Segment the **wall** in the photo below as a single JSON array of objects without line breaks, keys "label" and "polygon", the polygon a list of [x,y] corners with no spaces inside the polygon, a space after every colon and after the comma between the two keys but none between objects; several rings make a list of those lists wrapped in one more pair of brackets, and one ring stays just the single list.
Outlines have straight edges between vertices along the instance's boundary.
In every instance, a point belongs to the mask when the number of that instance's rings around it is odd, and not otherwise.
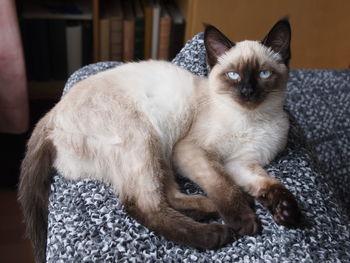
[{"label": "wall", "polygon": [[231,40],[236,41],[247,39],[262,39],[275,22],[279,19],[288,15],[292,26],[292,68],[350,68],[350,0],[290,0],[286,1],[274,0],[263,1],[257,0],[179,0],[178,4],[186,17],[186,40],[190,39],[194,34],[203,31],[203,22],[212,24],[222,30]]}]

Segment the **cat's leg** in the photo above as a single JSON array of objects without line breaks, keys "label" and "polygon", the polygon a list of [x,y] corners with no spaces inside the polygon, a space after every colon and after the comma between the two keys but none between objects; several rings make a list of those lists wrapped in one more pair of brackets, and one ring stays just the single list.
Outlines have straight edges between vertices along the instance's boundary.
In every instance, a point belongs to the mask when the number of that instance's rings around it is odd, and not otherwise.
[{"label": "cat's leg", "polygon": [[[229,226],[220,224],[207,224],[198,222],[172,208],[168,203],[166,194],[167,172],[162,163],[162,157],[159,150],[156,146],[157,143],[149,142],[140,138],[134,138],[130,144],[134,147],[123,147],[122,151],[117,152],[108,156],[113,156],[117,159],[114,163],[119,164],[115,166],[115,172],[116,176],[111,177],[112,184],[115,188],[119,196],[119,200],[129,214],[133,216],[139,222],[155,232],[176,243],[182,244],[201,249],[216,249],[224,245],[233,239],[233,230]],[[113,163],[111,159],[109,163]]]},{"label": "cat's leg", "polygon": [[300,221],[300,212],[296,201],[292,193],[278,180],[269,176],[263,167],[256,163],[244,161],[231,161],[225,165],[225,168],[239,186],[241,186],[247,193],[256,198],[271,211],[276,222],[286,226],[294,226]]},{"label": "cat's leg", "polygon": [[202,195],[188,195],[181,192],[177,183],[171,172],[169,172],[169,176],[167,177],[165,186],[166,190],[167,201],[169,202],[170,206],[188,216],[196,220],[200,221],[219,217],[216,207],[210,199]]},{"label": "cat's leg", "polygon": [[173,158],[174,163],[181,173],[199,185],[206,193],[216,207],[220,215],[224,220],[226,224],[230,225],[237,232],[241,235],[254,234],[258,232],[260,227],[255,214],[244,194],[241,190],[226,173],[220,163],[210,158],[206,152],[199,147],[187,141],[183,140],[176,145]]}]

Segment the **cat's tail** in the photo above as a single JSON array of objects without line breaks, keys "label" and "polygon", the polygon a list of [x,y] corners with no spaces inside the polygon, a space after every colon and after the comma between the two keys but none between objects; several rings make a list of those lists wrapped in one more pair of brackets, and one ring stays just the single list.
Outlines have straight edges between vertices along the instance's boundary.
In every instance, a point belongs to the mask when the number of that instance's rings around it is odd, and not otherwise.
[{"label": "cat's tail", "polygon": [[21,166],[20,181],[18,191],[18,200],[21,205],[27,229],[27,234],[32,242],[36,259],[36,262],[46,262],[45,258],[47,237],[48,196],[51,178],[51,169],[52,163],[55,153],[55,149],[51,141],[48,137],[48,130],[49,114],[48,114],[38,122],[27,144],[27,151]]}]

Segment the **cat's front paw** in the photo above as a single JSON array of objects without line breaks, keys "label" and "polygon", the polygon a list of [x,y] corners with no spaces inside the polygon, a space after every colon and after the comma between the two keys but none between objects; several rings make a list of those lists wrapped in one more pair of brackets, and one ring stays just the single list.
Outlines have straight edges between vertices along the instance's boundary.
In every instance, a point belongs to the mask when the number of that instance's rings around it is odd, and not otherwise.
[{"label": "cat's front paw", "polygon": [[296,200],[291,192],[282,185],[277,184],[271,186],[267,189],[261,192],[259,199],[265,206],[269,209],[273,216],[275,221],[279,224],[289,227],[293,227],[297,225],[300,221],[301,214],[297,204]]}]

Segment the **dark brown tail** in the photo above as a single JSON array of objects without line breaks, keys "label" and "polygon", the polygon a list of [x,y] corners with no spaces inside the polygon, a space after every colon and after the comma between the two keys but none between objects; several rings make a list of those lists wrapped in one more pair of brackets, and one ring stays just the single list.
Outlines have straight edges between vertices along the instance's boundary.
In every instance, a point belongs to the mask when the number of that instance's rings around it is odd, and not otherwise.
[{"label": "dark brown tail", "polygon": [[45,258],[47,237],[48,198],[51,179],[51,167],[55,152],[52,142],[48,139],[47,124],[48,114],[37,124],[27,145],[27,151],[21,166],[21,170],[18,194],[18,199],[21,205],[27,229],[27,233],[32,242],[37,263],[46,262]]}]

